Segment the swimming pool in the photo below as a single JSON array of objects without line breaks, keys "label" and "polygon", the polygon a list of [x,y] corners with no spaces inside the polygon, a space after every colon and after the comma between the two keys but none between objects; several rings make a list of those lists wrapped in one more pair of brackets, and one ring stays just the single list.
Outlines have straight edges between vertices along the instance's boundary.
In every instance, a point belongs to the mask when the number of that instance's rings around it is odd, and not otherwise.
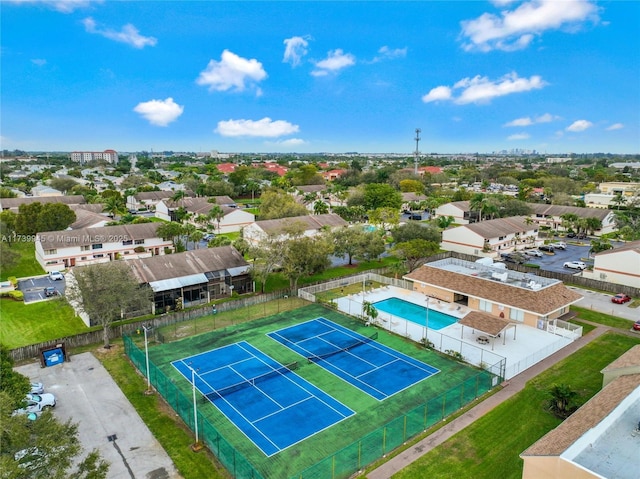
[{"label": "swimming pool", "polygon": [[[373,306],[380,311],[405,319],[426,327],[426,320],[427,308],[398,298],[393,297],[374,303]],[[429,321],[428,328],[434,330],[439,330],[457,322],[457,318],[433,309],[429,309]]]}]

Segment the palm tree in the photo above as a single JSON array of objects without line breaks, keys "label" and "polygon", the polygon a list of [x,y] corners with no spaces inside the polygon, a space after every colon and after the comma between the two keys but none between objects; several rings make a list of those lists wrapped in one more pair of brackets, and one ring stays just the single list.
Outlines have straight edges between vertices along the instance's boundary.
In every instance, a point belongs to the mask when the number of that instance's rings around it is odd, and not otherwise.
[{"label": "palm tree", "polygon": [[224,216],[224,212],[220,206],[216,204],[214,204],[208,214],[209,218],[216,221],[218,226],[218,234],[220,231],[220,222],[221,220]]},{"label": "palm tree", "polygon": [[104,201],[103,205],[104,211],[113,217],[114,221],[117,221],[117,216],[126,213],[125,205],[122,198],[118,196],[108,196]]},{"label": "palm tree", "polygon": [[316,200],[313,206],[314,212],[315,215],[325,214],[329,212],[329,207],[326,203],[321,200]]},{"label": "palm tree", "polygon": [[483,211],[486,205],[486,201],[484,197],[480,192],[471,198],[469,207],[470,211],[477,211],[479,215],[478,221],[482,221]]},{"label": "palm tree", "polygon": [[362,306],[362,312],[363,316],[367,318],[367,322],[371,321],[375,321],[375,320],[378,316],[378,310],[374,307],[372,303],[368,301],[363,301]]},{"label": "palm tree", "polygon": [[574,399],[578,394],[565,384],[554,385],[550,392],[551,397],[550,402],[550,408],[558,417],[565,418],[569,416],[573,410],[573,406],[572,404]]},{"label": "palm tree", "polygon": [[616,194],[613,199],[612,197],[611,203],[612,203],[617,205],[617,209],[620,210],[620,207],[624,205],[627,201],[625,197],[624,197],[622,193],[616,193]]},{"label": "palm tree", "polygon": [[449,226],[455,222],[455,218],[452,216],[441,216],[436,219],[436,223],[439,228],[444,230],[448,228]]}]

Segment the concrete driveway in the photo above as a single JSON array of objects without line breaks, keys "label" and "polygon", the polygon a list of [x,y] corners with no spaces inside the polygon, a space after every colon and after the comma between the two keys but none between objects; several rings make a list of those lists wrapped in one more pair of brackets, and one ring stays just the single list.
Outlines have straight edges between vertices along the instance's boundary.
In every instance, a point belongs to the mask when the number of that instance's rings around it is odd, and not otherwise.
[{"label": "concrete driveway", "polygon": [[71,356],[71,361],[46,368],[41,368],[39,362],[17,367],[17,371],[34,381],[43,382],[46,391],[56,396],[57,404],[53,411],[54,415],[61,421],[70,420],[78,425],[79,438],[85,454],[95,448],[110,465],[107,479],[176,479],[180,478],[170,458],[143,422],[131,404],[98,360],[90,352]]}]

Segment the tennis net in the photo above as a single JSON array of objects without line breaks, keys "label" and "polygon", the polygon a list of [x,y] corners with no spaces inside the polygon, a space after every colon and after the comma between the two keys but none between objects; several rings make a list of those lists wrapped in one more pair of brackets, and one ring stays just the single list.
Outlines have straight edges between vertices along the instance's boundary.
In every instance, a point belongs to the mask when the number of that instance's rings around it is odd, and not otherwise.
[{"label": "tennis net", "polygon": [[339,348],[329,352],[317,355],[313,355],[306,358],[309,363],[318,361],[340,353],[345,352],[351,349],[360,345],[368,343],[377,339],[378,337],[378,332],[376,332],[369,337],[366,337],[362,339],[359,339],[345,347]]},{"label": "tennis net", "polygon": [[212,389],[212,391],[204,396],[211,401],[219,397],[223,397],[231,393],[250,387],[254,387],[256,384],[274,377],[284,375],[299,368],[299,364],[297,361],[286,365],[255,377],[247,379],[235,384],[218,389]]}]

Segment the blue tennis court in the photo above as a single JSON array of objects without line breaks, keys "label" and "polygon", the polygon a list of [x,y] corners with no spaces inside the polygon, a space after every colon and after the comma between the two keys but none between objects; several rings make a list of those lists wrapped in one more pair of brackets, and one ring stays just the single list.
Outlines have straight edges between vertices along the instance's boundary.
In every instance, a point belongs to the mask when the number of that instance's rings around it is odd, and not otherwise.
[{"label": "blue tennis court", "polygon": [[383,400],[439,372],[439,370],[425,363],[405,355],[375,341],[377,334],[373,337],[363,336],[324,318],[317,318],[310,321],[269,333],[270,337],[375,398],[379,400]]},{"label": "blue tennis court", "polygon": [[294,365],[284,366],[248,343],[243,341],[172,362],[173,366],[191,383],[193,375],[196,388],[208,399],[266,455],[271,456],[353,415],[353,411],[293,372]]}]

